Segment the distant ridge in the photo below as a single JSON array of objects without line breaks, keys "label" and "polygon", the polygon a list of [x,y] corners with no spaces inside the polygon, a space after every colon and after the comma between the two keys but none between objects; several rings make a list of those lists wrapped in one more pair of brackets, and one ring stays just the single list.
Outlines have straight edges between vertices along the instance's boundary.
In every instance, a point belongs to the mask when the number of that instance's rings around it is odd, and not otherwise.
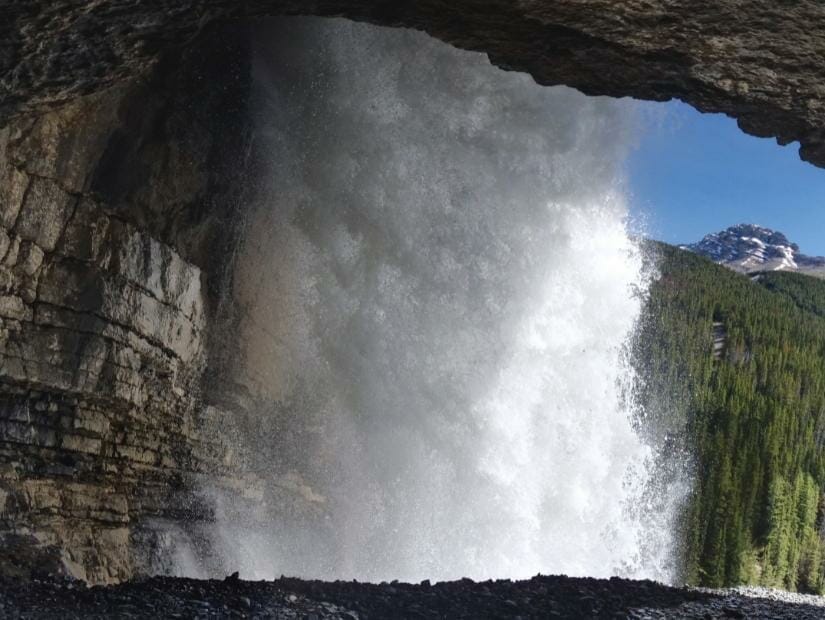
[{"label": "distant ridge", "polygon": [[717,233],[708,234],[700,242],[678,247],[712,259],[715,262],[741,273],[750,273],[770,271],[791,271],[825,278],[825,257],[813,257],[802,254],[797,244],[791,242],[783,233],[753,224],[739,224]]}]

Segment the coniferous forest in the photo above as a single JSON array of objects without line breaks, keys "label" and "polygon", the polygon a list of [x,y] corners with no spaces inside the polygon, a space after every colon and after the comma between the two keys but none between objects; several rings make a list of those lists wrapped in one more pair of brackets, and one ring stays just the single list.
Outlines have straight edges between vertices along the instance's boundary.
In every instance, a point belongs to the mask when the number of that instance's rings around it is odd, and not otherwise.
[{"label": "coniferous forest", "polygon": [[688,583],[714,587],[744,583],[819,593],[825,588],[825,547],[823,526],[825,465],[825,281],[794,273],[774,272],[745,277],[697,255],[661,244],[650,244],[659,274],[653,285],[633,349],[639,377],[638,394],[646,418],[644,425],[664,460],[679,458],[692,475],[693,485],[681,519],[683,572]]}]

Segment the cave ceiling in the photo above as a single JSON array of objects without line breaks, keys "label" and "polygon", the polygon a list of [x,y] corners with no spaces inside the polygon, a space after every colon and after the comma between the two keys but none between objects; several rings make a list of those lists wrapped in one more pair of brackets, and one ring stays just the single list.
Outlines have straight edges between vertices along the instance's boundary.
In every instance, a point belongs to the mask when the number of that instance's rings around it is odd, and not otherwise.
[{"label": "cave ceiling", "polygon": [[423,0],[412,2],[377,0],[321,1],[257,0],[238,2],[226,0],[111,0],[105,1],[51,0],[1,3],[0,36],[0,118],[3,122],[22,114],[35,113],[138,76],[163,56],[172,56],[198,36],[230,21],[289,14],[339,16],[388,26],[417,28],[456,46],[487,53],[493,63],[505,69],[528,72],[542,85],[569,85],[587,94],[664,101],[677,97],[704,112],[722,112],[734,117],[747,134],[776,138],[782,145],[799,140],[801,159],[825,167],[825,62],[825,4],[815,0]]}]

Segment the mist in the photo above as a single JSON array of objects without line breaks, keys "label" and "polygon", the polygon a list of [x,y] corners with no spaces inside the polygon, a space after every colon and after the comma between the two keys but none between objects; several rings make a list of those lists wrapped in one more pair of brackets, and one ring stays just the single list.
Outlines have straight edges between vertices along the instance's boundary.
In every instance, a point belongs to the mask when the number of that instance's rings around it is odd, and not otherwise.
[{"label": "mist", "polygon": [[262,476],[295,472],[322,501],[323,527],[310,520],[249,525],[216,499],[218,520],[213,535],[228,567],[252,579],[282,575],[366,580],[525,577],[539,573],[672,579],[674,568],[672,524],[679,496],[651,499],[653,453],[633,428],[642,416],[630,396],[634,376],[625,351],[642,307],[649,279],[639,248],[629,234],[624,164],[640,122],[633,102],[587,97],[566,87],[539,87],[530,77],[494,68],[484,55],[458,50],[420,33],[334,20],[290,18],[269,23],[256,37],[257,138],[268,159],[239,252],[246,276],[235,281],[235,300],[243,309],[236,371],[247,388],[271,404],[253,412],[251,437]]}]

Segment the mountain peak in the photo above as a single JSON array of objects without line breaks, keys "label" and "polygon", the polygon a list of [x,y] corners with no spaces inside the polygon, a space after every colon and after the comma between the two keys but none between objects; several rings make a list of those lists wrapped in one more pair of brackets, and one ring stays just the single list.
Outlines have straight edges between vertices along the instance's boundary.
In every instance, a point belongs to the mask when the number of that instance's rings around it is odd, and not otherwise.
[{"label": "mountain peak", "polygon": [[777,246],[790,247],[795,252],[799,252],[799,247],[796,243],[791,243],[783,233],[757,225],[751,224],[740,224],[730,227],[722,233],[737,236],[746,239],[755,239],[768,245]]},{"label": "mountain peak", "polygon": [[801,253],[798,245],[790,241],[783,233],[754,224],[743,223],[730,227],[723,231],[706,235],[699,243],[679,246],[683,249],[705,256],[718,263],[743,273],[777,270],[796,271],[820,275],[825,273],[825,257],[810,257]]}]

